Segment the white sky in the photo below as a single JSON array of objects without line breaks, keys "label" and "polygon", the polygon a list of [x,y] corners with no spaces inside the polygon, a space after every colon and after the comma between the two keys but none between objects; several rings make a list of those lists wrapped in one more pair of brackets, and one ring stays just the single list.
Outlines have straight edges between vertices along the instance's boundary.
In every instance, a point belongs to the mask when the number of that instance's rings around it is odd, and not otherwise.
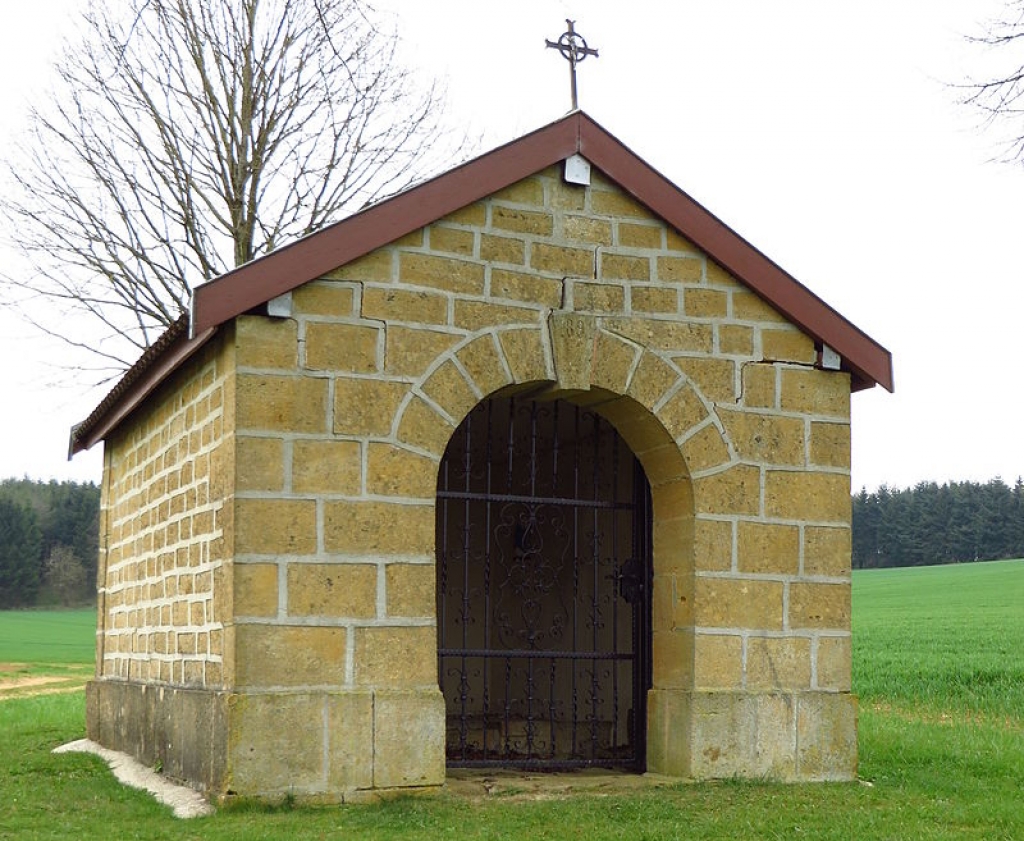
[{"label": "white sky", "polygon": [[[893,353],[897,392],[862,391],[853,397],[853,487],[906,486],[922,481],[1013,479],[1024,473],[1024,389],[1017,365],[1022,350],[1024,206],[1024,169],[988,162],[1000,149],[945,85],[980,71],[985,56],[962,39],[1000,12],[1004,0],[656,0],[518,0],[514,4],[473,0],[377,0],[378,7],[395,15],[406,42],[406,59],[429,74],[447,77],[452,118],[483,135],[482,151],[554,120],[569,108],[566,62],[542,44],[564,32],[567,16],[600,56],[579,66],[580,106],[624,143]],[[59,345],[40,340],[11,314],[0,311],[0,395],[0,475],[99,481],[99,447],[66,463],[67,431],[101,399],[60,372],[76,359]],[[38,94],[81,0],[5,1],[0,32],[0,145],[10,144],[25,100]],[[11,254],[0,244],[0,266],[12,266]]]}]

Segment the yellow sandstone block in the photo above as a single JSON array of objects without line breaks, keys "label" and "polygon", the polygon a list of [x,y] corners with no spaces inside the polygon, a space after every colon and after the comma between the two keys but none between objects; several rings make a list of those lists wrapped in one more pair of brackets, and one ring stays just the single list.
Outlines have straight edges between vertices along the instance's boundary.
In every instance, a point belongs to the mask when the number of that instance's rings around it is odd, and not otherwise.
[{"label": "yellow sandstone block", "polygon": [[753,637],[748,640],[747,663],[747,689],[787,690],[805,690],[810,688],[811,680],[811,641],[806,638],[767,638]]},{"label": "yellow sandstone block", "polygon": [[386,607],[388,617],[434,618],[436,614],[435,592],[436,574],[434,564],[417,564],[393,563],[386,566]]},{"label": "yellow sandstone block", "polygon": [[401,253],[400,258],[399,278],[402,283],[417,286],[427,286],[455,293],[481,295],[484,288],[484,265],[479,263],[431,254],[409,253]]},{"label": "yellow sandstone block", "polygon": [[743,672],[742,638],[738,636],[726,635],[696,634],[694,645],[694,688],[699,690],[718,689],[742,689]]},{"label": "yellow sandstone block", "polygon": [[672,288],[633,286],[630,291],[632,309],[637,312],[656,313],[678,313],[679,294],[677,289]]},{"label": "yellow sandstone block", "polygon": [[444,295],[421,290],[412,290],[389,287],[368,287],[364,288],[362,299],[361,312],[363,318],[391,321],[431,324],[446,324],[448,317],[448,299]]},{"label": "yellow sandstone block", "polygon": [[525,241],[519,238],[482,234],[480,245],[480,258],[490,263],[502,263],[522,266],[525,262]]},{"label": "yellow sandstone block", "polygon": [[795,472],[768,470],[765,479],[765,516],[782,519],[842,523],[850,523],[851,509],[849,476],[843,474]]},{"label": "yellow sandstone block", "polygon": [[294,370],[297,364],[298,349],[297,336],[297,323],[291,319],[280,319],[261,316],[243,316],[237,318],[235,324],[235,353],[236,365],[240,368],[283,369]]},{"label": "yellow sandstone block", "polygon": [[335,399],[333,431],[338,434],[355,435],[376,435],[385,436],[390,434],[399,405],[410,389],[407,384],[366,379],[352,379],[338,378],[335,382]]},{"label": "yellow sandstone block", "polygon": [[489,395],[510,382],[496,347],[494,337],[489,333],[475,339],[457,352],[456,356],[483,395]]},{"label": "yellow sandstone block", "polygon": [[531,273],[492,268],[490,278],[490,290],[493,297],[510,299],[547,307],[556,308],[561,305],[563,280],[547,278]]},{"label": "yellow sandstone block", "polygon": [[791,628],[806,628],[840,630],[848,631],[850,627],[851,607],[851,587],[849,583],[824,583],[794,582],[790,585],[789,606],[789,620]]},{"label": "yellow sandstone block", "polygon": [[844,527],[819,527],[807,526],[804,530],[804,574],[810,576],[851,577],[851,529]]},{"label": "yellow sandstone block", "polygon": [[447,227],[435,224],[429,228],[429,249],[436,251],[472,256],[474,251],[475,243],[475,236],[473,232],[465,229]]},{"label": "yellow sandstone block", "polygon": [[311,322],[306,325],[305,364],[308,369],[364,373],[378,371],[378,353],[379,327],[365,325]]},{"label": "yellow sandstone block", "polygon": [[738,525],[738,541],[737,554],[739,571],[746,573],[796,575],[799,569],[800,535],[798,526],[740,521]]},{"label": "yellow sandstone block", "polygon": [[370,442],[368,446],[366,490],[368,494],[376,496],[392,496],[408,498],[432,498],[436,491],[438,463],[431,459],[392,444]]},{"label": "yellow sandstone block", "polygon": [[238,687],[264,687],[318,685],[339,685],[344,683],[346,642],[346,629],[342,627],[304,627],[269,625],[239,625],[235,627],[236,653],[236,683]]},{"label": "yellow sandstone block", "polygon": [[741,459],[765,464],[801,466],[804,462],[804,422],[796,418],[771,415],[748,411],[736,411],[719,408],[718,413],[729,437]]},{"label": "yellow sandstone block", "polygon": [[385,372],[396,375],[420,375],[440,356],[463,338],[457,334],[399,326],[388,325],[385,334]]},{"label": "yellow sandstone block", "polygon": [[371,564],[317,564],[293,563],[287,567],[287,610],[289,616],[368,618],[376,616],[377,602],[376,598],[378,567]]},{"label": "yellow sandstone block", "polygon": [[434,627],[364,627],[356,629],[355,660],[355,681],[357,685],[400,688],[405,687],[437,685],[437,635]]},{"label": "yellow sandstone block", "polygon": [[324,547],[327,552],[360,556],[368,555],[409,554],[421,555],[434,553],[434,508],[432,504],[403,504],[375,501],[329,501],[324,503]]},{"label": "yellow sandstone block", "polygon": [[327,420],[327,380],[314,377],[240,374],[236,378],[236,421],[238,430],[280,431],[302,433],[326,432]]},{"label": "yellow sandstone block", "polygon": [[316,501],[309,500],[237,499],[234,504],[234,545],[236,554],[311,554],[317,551]]},{"label": "yellow sandstone block", "polygon": [[351,316],[354,311],[354,287],[328,281],[315,281],[300,286],[292,292],[293,309],[298,314],[307,315]]},{"label": "yellow sandstone block", "polygon": [[359,493],[361,488],[361,446],[355,441],[295,440],[292,446],[292,490],[297,493],[333,493],[353,495]]},{"label": "yellow sandstone block", "polygon": [[278,568],[276,564],[235,564],[233,568],[234,616],[254,616],[265,617],[276,616],[278,611]]},{"label": "yellow sandstone block", "polygon": [[695,582],[695,624],[702,627],[765,630],[781,630],[783,626],[783,583],[774,581],[722,578],[708,578],[698,576]]},{"label": "yellow sandstone block", "polygon": [[810,455],[812,464],[833,467],[849,469],[851,464],[851,451],[850,428],[849,424],[843,423],[836,424],[830,423],[812,422],[811,429]]}]

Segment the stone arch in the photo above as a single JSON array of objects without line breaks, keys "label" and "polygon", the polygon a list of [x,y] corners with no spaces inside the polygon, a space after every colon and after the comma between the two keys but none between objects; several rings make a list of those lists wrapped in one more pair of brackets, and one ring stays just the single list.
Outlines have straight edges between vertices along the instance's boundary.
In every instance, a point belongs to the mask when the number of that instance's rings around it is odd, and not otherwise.
[{"label": "stone arch", "polygon": [[671,359],[633,340],[598,326],[594,317],[555,313],[542,325],[513,325],[481,331],[439,355],[415,384],[396,414],[393,430],[398,443],[424,452],[439,466],[448,442],[460,423],[477,404],[498,393],[526,390],[547,398],[563,398],[592,409],[610,421],[639,460],[650,484],[653,510],[652,681],[648,711],[648,769],[684,774],[690,727],[678,727],[679,708],[694,685],[695,655],[694,613],[697,521],[702,508],[697,494],[702,483],[720,483],[740,461],[711,402]]}]

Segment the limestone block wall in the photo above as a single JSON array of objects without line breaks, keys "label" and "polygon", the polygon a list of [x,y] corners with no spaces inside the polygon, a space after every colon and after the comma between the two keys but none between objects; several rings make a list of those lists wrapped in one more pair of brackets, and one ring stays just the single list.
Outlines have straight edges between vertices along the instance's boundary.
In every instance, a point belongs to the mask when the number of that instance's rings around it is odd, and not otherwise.
[{"label": "limestone block wall", "polygon": [[[653,499],[653,683],[648,702],[648,768],[696,778],[771,775],[785,779],[849,779],[856,770],[855,703],[850,691],[849,377],[819,368],[815,342],[598,172],[589,187],[565,184],[554,166],[290,292],[290,317],[239,316],[107,442],[99,680],[90,689],[90,730],[152,758],[213,793],[339,801],[383,791],[437,786],[444,781],[445,706],[438,687],[435,591],[435,498],[438,464],[455,429],[472,407],[494,393],[528,389],[590,405],[612,422],[645,467]],[[174,724],[183,709],[202,723],[204,739],[185,740]]]},{"label": "limestone block wall", "polygon": [[[565,184],[554,167],[436,222],[292,292],[292,317],[236,319],[237,380],[234,523],[235,685],[239,690],[291,693],[296,718],[323,722],[311,728],[283,727],[271,714],[238,745],[234,780],[273,790],[256,760],[258,742],[272,755],[296,757],[286,776],[293,790],[310,792],[440,784],[443,778],[443,707],[437,691],[434,601],[434,501],[437,465],[456,426],[477,402],[499,389],[541,383],[593,404],[615,423],[649,471],[655,506],[654,688],[651,710],[651,763],[671,772],[704,776],[771,773],[786,778],[850,776],[854,709],[849,698],[849,379],[843,373],[818,370],[815,342],[600,175],[588,189]],[[717,734],[702,721],[739,718],[752,736],[738,739],[739,726]],[[823,732],[820,711],[801,696],[838,709]],[[662,735],[679,727],[692,737]]]},{"label": "limestone block wall", "polygon": [[98,677],[153,684],[221,688],[224,684],[224,623],[230,618],[223,585],[224,567],[221,514],[222,489],[218,484],[216,464],[224,438],[224,364],[215,347],[210,347],[165,385],[133,422],[106,443],[102,493],[99,577]]}]

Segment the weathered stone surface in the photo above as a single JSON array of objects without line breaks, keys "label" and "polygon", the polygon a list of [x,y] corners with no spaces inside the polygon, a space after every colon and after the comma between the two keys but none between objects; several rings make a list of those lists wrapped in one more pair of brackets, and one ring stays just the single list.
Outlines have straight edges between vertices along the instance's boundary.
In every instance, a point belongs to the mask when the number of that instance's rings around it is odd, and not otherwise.
[{"label": "weathered stone surface", "polygon": [[445,717],[443,696],[436,687],[415,691],[377,690],[374,697],[374,787],[384,789],[443,785],[445,777]]},{"label": "weathered stone surface", "polygon": [[840,523],[849,523],[851,514],[849,474],[793,472],[774,470],[767,470],[765,478],[765,512],[767,516],[785,519]]},{"label": "weathered stone surface", "polygon": [[805,450],[804,423],[801,419],[748,411],[734,411],[720,408],[717,413],[722,420],[729,438],[742,460],[772,465],[783,465],[802,466],[805,462]]},{"label": "weathered stone surface", "polygon": [[851,532],[849,528],[841,527],[819,527],[807,526],[804,531],[804,574],[810,576],[850,577],[851,568]]},{"label": "weathered stone surface", "polygon": [[448,319],[448,298],[444,295],[424,290],[414,290],[389,287],[376,287],[368,286],[363,289],[361,311],[362,317],[366,319],[377,319],[390,322],[403,322],[425,324],[446,324]]},{"label": "weathered stone surface", "polygon": [[748,573],[796,575],[799,570],[800,552],[800,534],[798,526],[741,521],[737,524],[738,532],[737,554],[739,571]]},{"label": "weathered stone surface", "polygon": [[292,291],[293,310],[299,315],[311,315],[348,316],[353,315],[355,295],[355,287],[337,282],[325,281],[315,281],[303,285]]},{"label": "weathered stone surface", "polygon": [[656,261],[657,278],[664,282],[698,283],[702,280],[704,268],[704,260],[696,257],[658,257]]},{"label": "weathered stone surface", "polygon": [[460,422],[478,402],[478,397],[455,364],[449,360],[436,369],[424,383],[423,392],[449,415],[456,423]]},{"label": "weathered stone surface", "polygon": [[770,638],[750,637],[747,647],[746,685],[748,689],[791,690],[806,690],[811,687],[811,642],[808,638],[796,637]]},{"label": "weathered stone surface", "polygon": [[472,231],[460,228],[453,228],[437,224],[429,227],[429,246],[431,250],[468,256],[472,256],[475,248],[475,236]]},{"label": "weathered stone surface", "polygon": [[[490,234],[482,234],[480,248],[480,258],[490,263],[502,263],[522,266],[525,262],[525,240],[516,237],[502,236],[497,236]],[[494,293],[492,274],[492,295]]]},{"label": "weathered stone surface", "polygon": [[454,427],[432,407],[421,398],[416,395],[405,409],[398,424],[397,434],[400,441],[407,444],[432,453],[439,457],[443,454],[454,431]]},{"label": "weathered stone surface", "polygon": [[306,367],[315,370],[361,373],[373,372],[379,370],[379,357],[378,350],[380,331],[378,327],[360,324],[347,324],[312,322],[306,325],[305,358]]},{"label": "weathered stone surface", "polygon": [[298,353],[297,334],[297,323],[291,319],[274,319],[262,316],[240,316],[235,322],[235,344],[236,364],[240,367],[249,367],[263,369],[283,369],[290,370],[296,367]]},{"label": "weathered stone surface", "polygon": [[393,563],[386,566],[386,610],[389,617],[393,616],[423,618],[434,618],[437,608],[435,598],[436,570],[434,564]]},{"label": "weathered stone surface", "polygon": [[795,329],[766,329],[761,331],[762,354],[765,360],[792,362],[807,364],[814,364],[817,355],[813,339],[800,331]]},{"label": "weathered stone surface", "polygon": [[622,313],[625,308],[625,290],[624,286],[606,281],[594,283],[577,280],[571,280],[572,285],[573,309],[580,312],[609,313],[613,314]]},{"label": "weathered stone surface", "polygon": [[465,369],[469,373],[480,392],[486,396],[511,382],[495,343],[494,337],[489,333],[475,339],[467,345],[459,349],[456,356]]},{"label": "weathered stone surface", "polygon": [[432,504],[402,504],[374,501],[329,501],[324,504],[324,549],[332,553],[356,555],[375,554],[428,554],[433,552],[434,524],[434,509]]},{"label": "weathered stone surface", "polygon": [[687,688],[692,685],[694,670],[694,636],[691,628],[654,628],[652,632],[653,647],[652,656],[653,683],[656,688]]},{"label": "weathered stone surface", "polygon": [[847,692],[851,691],[851,639],[848,635],[841,637],[819,637],[817,648],[816,681],[816,688],[830,691]]},{"label": "weathered stone surface", "polygon": [[373,784],[373,739],[374,700],[372,691],[355,689],[327,695],[327,789],[332,792],[344,792],[371,788]]},{"label": "weathered stone surface", "polygon": [[333,431],[338,434],[359,435],[367,434],[384,436],[389,435],[400,404],[410,389],[406,383],[360,379],[337,378],[334,384],[334,406]]},{"label": "weathered stone surface", "polygon": [[498,334],[499,341],[514,382],[521,383],[550,379],[540,329],[519,329],[505,330]]},{"label": "weathered stone surface", "polygon": [[694,384],[695,386],[706,399],[718,403],[734,404],[736,400],[736,365],[730,360],[675,356],[672,360]]},{"label": "weathered stone surface", "polygon": [[695,522],[695,557],[696,569],[703,571],[729,571],[732,567],[733,541],[733,525],[732,521],[712,520],[698,517]]},{"label": "weathered stone surface", "polygon": [[549,320],[549,325],[554,361],[556,380],[559,388],[570,390],[586,390],[590,388],[593,348],[596,329],[596,321],[595,317],[562,311],[551,313]]},{"label": "weathered stone surface", "polygon": [[237,625],[235,631],[236,653],[236,684],[239,688],[252,687],[288,687],[344,684],[345,675],[346,628],[341,627],[315,627],[255,624]]},{"label": "weathered stone surface", "polygon": [[851,464],[851,452],[850,429],[849,424],[841,423],[837,424],[812,422],[811,427],[810,454],[810,464],[832,467],[849,469]]},{"label": "weathered stone surface", "polygon": [[318,433],[327,431],[327,403],[328,383],[326,379],[295,376],[284,376],[264,374],[240,374],[236,376],[235,389],[236,395],[235,414],[237,429],[242,430],[278,431],[301,433]]},{"label": "weathered stone surface", "polygon": [[664,238],[664,228],[658,223],[642,223],[620,222],[617,225],[617,244],[626,247],[650,249],[659,249],[663,246]]},{"label": "weathered stone surface", "polygon": [[484,287],[484,264],[465,260],[428,254],[403,252],[399,256],[399,277],[403,284],[431,287],[455,293],[481,295]]},{"label": "weathered stone surface", "polygon": [[794,582],[790,585],[789,608],[789,619],[791,628],[813,628],[849,630],[851,614],[851,587],[849,583],[824,583]]},{"label": "weathered stone surface", "polygon": [[657,287],[633,286],[630,291],[631,308],[634,312],[647,313],[677,313],[679,306],[679,294],[677,290],[672,288]]},{"label": "weathered stone surface", "polygon": [[427,457],[391,444],[383,443],[370,443],[368,447],[367,466],[367,493],[376,496],[391,496],[409,498],[432,498],[436,490],[438,465],[435,461]]},{"label": "weathered stone surface", "polygon": [[699,689],[741,689],[743,680],[743,638],[737,635],[725,635],[697,634],[694,643],[694,670],[693,687]]},{"label": "weathered stone surface", "polygon": [[277,693],[268,695],[239,695],[231,698],[228,770],[228,786],[232,791],[247,792],[251,796],[270,798],[287,794],[315,794],[323,791],[326,773],[324,762],[323,698],[315,694],[304,693],[290,694]]},{"label": "weathered stone surface", "polygon": [[291,474],[292,490],[297,493],[317,493],[358,494],[361,488],[362,462],[361,446],[356,441],[315,440],[300,440],[292,442],[292,467]]},{"label": "weathered stone surface", "polygon": [[284,489],[284,447],[282,439],[255,437],[239,435],[235,440],[235,487],[241,491],[274,491]]},{"label": "weathered stone surface", "polygon": [[728,446],[719,429],[712,424],[708,424],[688,438],[680,447],[683,454],[688,471],[692,473],[703,471],[728,463],[732,457]]},{"label": "weathered stone surface", "polygon": [[359,627],[355,631],[355,682],[361,686],[386,687],[428,687],[437,685],[437,634],[435,628],[427,626],[395,627]]},{"label": "weathered stone surface", "polygon": [[611,221],[595,219],[587,216],[566,215],[562,222],[562,232],[564,237],[569,240],[609,246],[612,242],[612,225]]},{"label": "weathered stone surface", "polygon": [[775,408],[777,404],[777,371],[775,366],[762,364],[748,364],[743,366],[742,378],[743,382],[743,402],[745,406],[752,408]]},{"label": "weathered stone surface", "polygon": [[270,563],[258,564],[235,564],[233,569],[234,601],[234,614],[238,616],[256,616],[263,617],[276,616],[278,612],[278,565]]},{"label": "weathered stone surface", "polygon": [[490,286],[492,296],[535,304],[552,308],[556,308],[561,305],[563,293],[563,280],[538,276],[531,272],[509,270],[492,268],[490,276]]},{"label": "weathered stone surface", "polygon": [[457,334],[396,326],[389,326],[386,330],[385,357],[385,371],[394,375],[422,375],[436,359],[459,342],[462,337]]},{"label": "weathered stone surface", "polygon": [[287,611],[289,616],[371,618],[377,614],[377,592],[378,566],[369,564],[330,564],[290,563],[287,568]]},{"label": "weathered stone surface", "polygon": [[639,346],[599,329],[596,335],[594,357],[594,362],[591,369],[592,385],[617,393],[624,392],[640,351]]},{"label": "weathered stone surface", "polygon": [[476,331],[489,327],[511,324],[531,324],[538,323],[542,313],[538,308],[472,300],[456,300],[454,308],[453,324],[462,330]]},{"label": "weathered stone surface", "polygon": [[234,504],[234,549],[237,554],[309,554],[317,552],[316,501],[309,500],[237,499]]},{"label": "weathered stone surface", "polygon": [[760,468],[748,465],[737,465],[726,470],[694,480],[695,509],[698,513],[722,515],[728,514],[745,515],[756,515],[760,513]]},{"label": "weathered stone surface", "polygon": [[806,693],[798,696],[797,735],[798,746],[797,763],[797,774],[800,779],[811,781],[848,781],[856,778],[857,764],[857,706],[855,698],[847,694],[825,693]]},{"label": "weathered stone surface", "polygon": [[695,582],[695,625],[707,628],[747,629],[756,630],[781,630],[783,625],[783,598],[784,586],[781,582],[738,578],[714,578],[698,576]]},{"label": "weathered stone surface", "polygon": [[846,419],[850,417],[850,392],[849,375],[844,372],[822,371],[811,369],[784,369],[781,373],[781,408],[786,411],[797,412]]}]

